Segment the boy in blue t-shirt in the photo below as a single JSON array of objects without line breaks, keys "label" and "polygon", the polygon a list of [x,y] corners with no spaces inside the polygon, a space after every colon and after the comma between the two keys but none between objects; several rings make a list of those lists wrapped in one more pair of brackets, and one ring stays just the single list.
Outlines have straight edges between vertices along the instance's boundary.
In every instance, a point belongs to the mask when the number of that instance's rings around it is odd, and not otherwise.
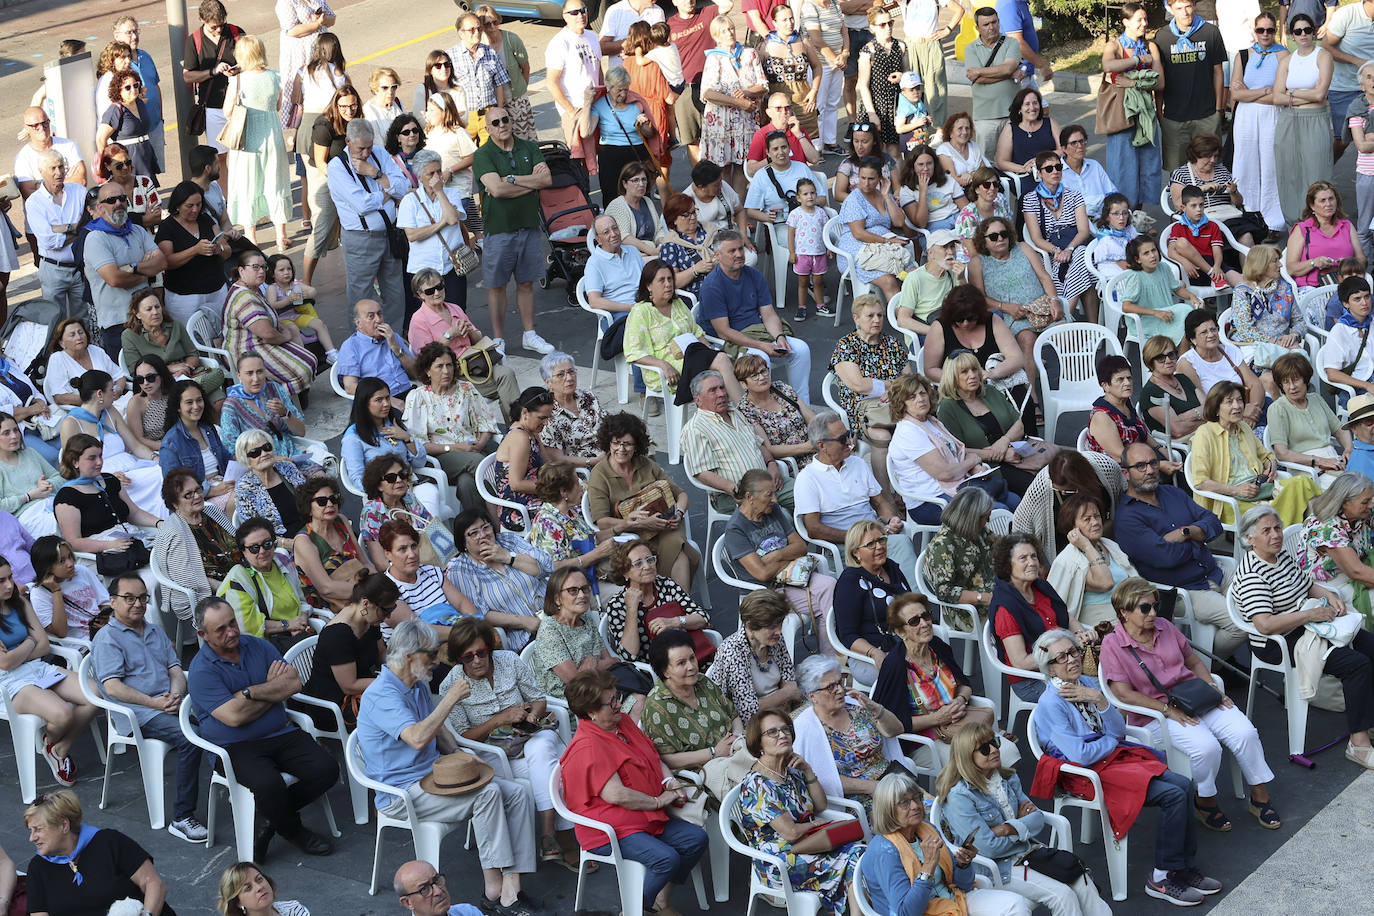
[{"label": "boy in blue t-shirt", "polygon": [[899,136],[899,144],[904,154],[926,144],[931,132],[931,121],[923,94],[922,80],[919,74],[913,71],[907,71],[901,75],[899,85],[901,92],[897,102],[894,126]]}]

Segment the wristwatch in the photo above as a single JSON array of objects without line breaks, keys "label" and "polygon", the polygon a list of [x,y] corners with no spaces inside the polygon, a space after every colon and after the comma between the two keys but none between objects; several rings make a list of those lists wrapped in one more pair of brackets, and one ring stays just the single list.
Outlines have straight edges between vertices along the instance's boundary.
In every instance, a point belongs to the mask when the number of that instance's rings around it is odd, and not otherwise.
[{"label": "wristwatch", "polygon": [[516,179],[514,175],[506,175],[505,178],[505,182],[512,185],[516,184]]},{"label": "wristwatch", "polygon": [[251,686],[243,688],[240,692],[240,694],[244,699],[251,700],[253,699],[251,692]]}]

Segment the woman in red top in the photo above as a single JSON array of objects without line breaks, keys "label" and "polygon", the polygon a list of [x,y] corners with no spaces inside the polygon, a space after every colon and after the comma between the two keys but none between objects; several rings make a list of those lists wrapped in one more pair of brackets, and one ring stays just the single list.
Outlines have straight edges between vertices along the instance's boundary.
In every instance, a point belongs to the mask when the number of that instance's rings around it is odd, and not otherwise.
[{"label": "woman in red top", "polygon": [[[606,670],[587,670],[576,675],[566,684],[565,697],[572,712],[582,721],[561,759],[564,800],[572,812],[603,822],[615,831],[623,856],[645,864],[644,908],[672,915],[678,913],[670,904],[672,886],[684,882],[708,847],[708,836],[702,828],[682,820],[670,819],[665,809],[688,798],[654,746],[632,719],[621,714],[615,677]],[[576,835],[583,848],[604,855],[610,848],[605,831],[575,824]]]},{"label": "woman in red top", "polygon": [[1021,700],[1036,701],[1045,688],[1045,681],[1030,651],[1037,638],[1049,630],[1070,628],[1066,603],[1044,578],[1045,562],[1039,545],[1031,535],[1015,532],[997,541],[993,555],[995,579],[990,605],[993,615],[993,626],[997,639],[999,655],[1005,664],[1028,672],[1025,677],[1007,675],[1011,688]]}]

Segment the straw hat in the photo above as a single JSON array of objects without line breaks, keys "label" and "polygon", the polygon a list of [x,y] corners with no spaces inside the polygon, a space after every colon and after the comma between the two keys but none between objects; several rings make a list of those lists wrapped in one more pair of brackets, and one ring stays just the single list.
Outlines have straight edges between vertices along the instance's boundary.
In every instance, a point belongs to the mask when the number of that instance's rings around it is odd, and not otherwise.
[{"label": "straw hat", "polygon": [[494,769],[470,753],[456,752],[436,759],[431,773],[423,777],[420,782],[425,792],[435,795],[459,795],[476,791],[487,785],[494,777]]},{"label": "straw hat", "polygon": [[1368,394],[1361,394],[1350,399],[1347,404],[1348,417],[1342,428],[1348,429],[1358,422],[1374,416],[1374,395]]}]

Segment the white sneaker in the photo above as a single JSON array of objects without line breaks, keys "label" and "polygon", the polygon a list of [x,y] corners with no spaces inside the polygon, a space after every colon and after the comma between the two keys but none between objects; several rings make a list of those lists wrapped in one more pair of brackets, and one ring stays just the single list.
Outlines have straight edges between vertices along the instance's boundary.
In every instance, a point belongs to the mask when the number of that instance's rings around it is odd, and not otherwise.
[{"label": "white sneaker", "polygon": [[494,347],[504,360],[506,353],[506,341],[503,337],[495,338]]},{"label": "white sneaker", "polygon": [[325,358],[328,365],[333,365],[338,361],[339,351],[336,349],[329,349],[326,353]]},{"label": "white sneaker", "polygon": [[204,842],[208,835],[207,828],[194,817],[186,817],[175,820],[169,824],[168,831],[172,835],[189,842],[195,843]]},{"label": "white sneaker", "polygon": [[522,337],[522,347],[526,349],[535,351],[543,355],[547,355],[554,352],[555,348],[539,335],[537,331],[525,331]]}]

